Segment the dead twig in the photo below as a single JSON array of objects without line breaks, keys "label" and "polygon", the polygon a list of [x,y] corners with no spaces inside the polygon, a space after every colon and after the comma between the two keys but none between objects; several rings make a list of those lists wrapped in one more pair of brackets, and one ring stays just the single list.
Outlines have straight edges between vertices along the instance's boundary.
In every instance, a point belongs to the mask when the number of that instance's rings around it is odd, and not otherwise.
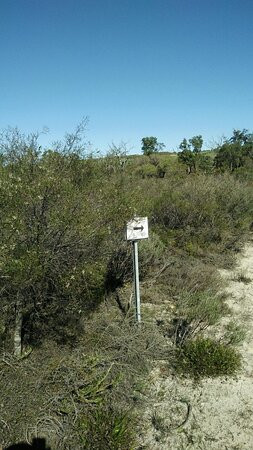
[{"label": "dead twig", "polygon": [[192,408],[191,404],[186,400],[180,399],[182,400],[177,400],[181,402],[181,403],[185,403],[187,406],[187,410],[185,419],[180,424],[170,428],[173,429],[178,429],[186,425],[186,424],[189,420],[191,414]]}]

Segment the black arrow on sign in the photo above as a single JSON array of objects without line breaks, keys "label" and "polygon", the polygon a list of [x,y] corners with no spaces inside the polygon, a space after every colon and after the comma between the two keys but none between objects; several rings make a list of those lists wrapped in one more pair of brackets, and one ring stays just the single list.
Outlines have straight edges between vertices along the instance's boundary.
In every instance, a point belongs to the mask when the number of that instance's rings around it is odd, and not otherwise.
[{"label": "black arrow on sign", "polygon": [[139,230],[143,231],[144,227],[142,226],[138,227],[134,227],[133,229],[135,230]]}]

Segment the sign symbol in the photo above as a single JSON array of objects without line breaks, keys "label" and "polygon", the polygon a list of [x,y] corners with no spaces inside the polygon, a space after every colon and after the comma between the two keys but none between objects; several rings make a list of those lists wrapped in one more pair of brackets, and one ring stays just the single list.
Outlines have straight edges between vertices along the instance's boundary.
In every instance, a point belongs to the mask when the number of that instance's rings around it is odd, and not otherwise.
[{"label": "sign symbol", "polygon": [[148,218],[146,217],[134,217],[131,221],[127,222],[126,239],[130,241],[139,240],[148,238]]},{"label": "sign symbol", "polygon": [[138,227],[134,227],[133,229],[135,230],[139,230],[143,231],[144,227],[142,226]]}]

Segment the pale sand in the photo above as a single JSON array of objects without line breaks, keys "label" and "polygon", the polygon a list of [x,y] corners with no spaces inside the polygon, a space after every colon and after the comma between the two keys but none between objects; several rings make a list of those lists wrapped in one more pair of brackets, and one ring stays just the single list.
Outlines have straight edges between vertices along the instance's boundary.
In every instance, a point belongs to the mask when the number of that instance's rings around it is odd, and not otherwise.
[{"label": "pale sand", "polygon": [[[227,302],[232,312],[232,317],[237,323],[241,323],[247,330],[247,336],[244,342],[238,348],[242,355],[243,361],[243,370],[234,378],[221,377],[212,379],[206,379],[197,384],[190,380],[180,380],[176,377],[162,375],[161,368],[162,364],[153,370],[150,376],[150,389],[139,430],[140,436],[138,449],[169,450],[202,449],[207,450],[253,450],[253,243],[249,243],[239,256],[236,268],[232,271],[225,270],[220,273],[228,283],[226,290],[228,294]],[[252,280],[246,284],[235,280],[240,273],[245,275]],[[183,423],[188,416],[187,422]]]}]

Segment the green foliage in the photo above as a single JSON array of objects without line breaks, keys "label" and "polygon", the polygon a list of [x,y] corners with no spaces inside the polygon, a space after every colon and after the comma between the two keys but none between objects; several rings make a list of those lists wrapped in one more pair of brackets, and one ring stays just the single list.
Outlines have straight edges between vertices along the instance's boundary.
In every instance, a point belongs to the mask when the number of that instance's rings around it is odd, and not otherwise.
[{"label": "green foliage", "polygon": [[141,241],[139,245],[139,253],[140,267],[142,271],[145,270],[152,269],[152,267],[160,261],[161,261],[166,250],[165,246],[161,239],[159,235],[151,231],[149,237],[149,239]]},{"label": "green foliage", "polygon": [[240,325],[233,321],[231,321],[227,324],[225,333],[221,341],[225,344],[234,346],[237,345],[241,344],[245,339],[247,334],[245,329]]},{"label": "green foliage", "polygon": [[38,136],[23,136],[16,130],[9,130],[1,143],[3,162],[0,168],[1,180],[0,190],[1,218],[0,244],[1,248],[0,263],[1,312],[4,324],[8,329],[14,325],[15,311],[18,299],[23,318],[23,335],[26,341],[35,342],[48,334],[63,341],[80,333],[79,321],[82,315],[94,310],[103,298],[107,262],[115,248],[111,233],[112,227],[115,235],[119,234],[131,214],[131,209],[136,199],[136,195],[129,192],[125,182],[121,177],[119,153],[109,157],[117,162],[114,173],[115,178],[107,182],[107,174],[100,180],[99,174],[103,173],[107,158],[102,163],[93,159],[91,155],[87,157],[81,156],[80,139],[76,133],[71,141],[69,133],[64,144],[57,144],[58,150],[48,151],[42,154],[37,141]]},{"label": "green foliage", "polygon": [[184,149],[183,151],[178,154],[178,160],[187,166],[188,172],[189,173],[191,173],[195,171],[196,169],[196,155],[189,149]]},{"label": "green foliage", "polygon": [[168,165],[168,161],[165,160],[167,159],[161,160],[157,155],[151,154],[149,154],[149,162],[147,163],[143,161],[143,163],[138,166],[135,170],[135,175],[139,175],[143,178],[149,178],[153,177],[158,178],[164,178],[167,171]]},{"label": "green foliage", "polygon": [[[78,163],[67,157],[61,161],[60,167],[57,159],[40,158],[35,151],[30,150],[19,155],[19,160],[3,167],[2,172],[1,198],[3,209],[3,213],[1,217],[1,234],[0,239],[2,247],[0,264],[1,268],[1,287],[3,291],[2,300],[10,310],[15,306],[16,298],[21,296],[23,314],[35,324],[34,318],[40,316],[44,323],[47,316],[57,315],[57,311],[62,309],[62,304],[70,304],[71,308],[67,307],[68,314],[81,306],[85,307],[85,302],[89,295],[84,286],[89,275],[86,271],[88,259],[87,255],[89,243],[86,237],[90,226],[85,218],[87,211],[93,212],[88,203],[81,202],[81,196],[82,192],[72,178],[73,163]],[[74,283],[79,277],[79,284]]]},{"label": "green foliage", "polygon": [[215,167],[218,169],[227,169],[231,171],[233,171],[238,168],[244,165],[244,158],[243,151],[240,144],[238,143],[224,143],[220,149],[219,149],[217,154],[214,160]]},{"label": "green foliage", "polygon": [[180,142],[179,148],[180,150],[185,151],[186,151],[190,150],[190,145],[185,137],[181,143]]},{"label": "green foliage", "polygon": [[224,315],[227,310],[222,297],[214,292],[208,290],[204,290],[193,293],[183,290],[177,303],[177,319],[175,320],[174,337],[175,344],[181,345],[188,339],[205,330],[210,326],[215,324]]},{"label": "green foliage", "polygon": [[200,154],[202,147],[203,143],[203,139],[201,135],[196,135],[198,136],[193,136],[189,141],[189,142],[184,138],[182,142],[180,143],[179,148],[182,151],[178,153],[178,160],[182,163],[187,166],[188,173],[191,173],[196,171],[198,164],[199,158],[203,165],[203,158],[200,158]]},{"label": "green foliage", "polygon": [[115,408],[111,408],[107,405],[99,408],[92,414],[82,416],[79,420],[79,427],[82,432],[82,443],[87,450],[102,450],[106,449],[117,450],[134,450],[134,432],[135,424],[130,414],[125,412],[115,410]]},{"label": "green foliage", "polygon": [[153,153],[161,151],[164,146],[164,144],[158,142],[156,137],[150,136],[151,137],[146,137],[142,138],[142,150],[143,154],[148,156],[152,154]]},{"label": "green foliage", "polygon": [[144,164],[137,168],[136,173],[136,174],[141,176],[142,178],[146,178],[157,177],[158,173],[157,172],[157,167],[150,163],[146,163],[148,164]]},{"label": "green foliage", "polygon": [[[235,246],[242,233],[247,231],[251,222],[252,206],[252,192],[244,183],[226,175],[211,174],[211,162],[207,155],[190,150],[190,144],[185,140],[184,145],[185,149],[179,159],[188,153],[191,170],[203,170],[211,176],[200,175],[186,178],[176,164],[177,157],[173,155],[150,155],[148,164],[146,157],[127,158],[124,146],[113,146],[105,158],[94,158],[83,151],[77,129],[72,141],[68,133],[65,140],[43,154],[40,149],[37,135],[24,136],[16,130],[8,131],[1,139],[2,163],[0,167],[1,182],[0,191],[1,216],[0,221],[0,263],[1,313],[4,331],[13,328],[17,299],[21,302],[23,318],[23,336],[28,343],[50,334],[55,338],[74,340],[73,330],[80,334],[79,321],[96,308],[107,292],[121,286],[131,278],[132,263],[129,249],[124,253],[122,239],[125,223],[136,214],[149,216],[158,240],[163,241],[164,247],[151,248],[155,243],[151,240],[144,244],[143,249],[149,249],[150,255],[146,252],[142,272],[144,277],[153,264],[159,264],[168,245],[179,248],[189,256],[197,256],[206,249],[220,253]],[[175,172],[162,179],[169,164]],[[194,136],[191,143],[197,150],[199,136]],[[158,250],[159,259],[151,255]],[[249,136],[243,145],[251,142]]]},{"label": "green foliage", "polygon": [[193,152],[198,153],[201,151],[203,143],[203,139],[201,135],[196,135],[198,136],[194,136],[190,139],[189,140],[190,145],[192,146]]},{"label": "green foliage", "polygon": [[217,149],[217,153],[214,159],[214,164],[217,169],[224,170],[230,170],[231,172],[244,166],[247,164],[248,159],[251,160],[253,159],[253,141],[252,134],[248,134],[248,130],[233,130],[233,135],[230,139],[226,139],[224,143]]},{"label": "green foliage", "polygon": [[208,177],[204,175],[200,175],[196,177],[189,177],[179,182],[171,180],[170,186],[165,189],[157,199],[154,206],[153,221],[171,237],[172,229],[175,241],[178,246],[185,246],[187,250],[190,244],[196,243],[203,248],[212,247],[223,249],[233,246],[236,241],[240,237],[242,230],[249,230],[253,205],[253,195],[251,189],[227,174],[223,176]]},{"label": "green foliage", "polygon": [[157,166],[153,165],[155,164],[148,163],[147,164],[143,164],[136,169],[135,173],[143,178],[164,178],[165,175],[167,170],[167,166],[164,164],[160,164]]},{"label": "green foliage", "polygon": [[187,341],[181,349],[177,353],[176,369],[181,373],[196,377],[211,377],[229,375],[235,374],[241,368],[241,357],[235,349],[231,347],[207,338],[202,338],[200,337],[192,341]]},{"label": "green foliage", "polygon": [[252,134],[249,134],[248,130],[247,129],[239,130],[234,129],[233,132],[233,133],[232,137],[228,140],[232,143],[246,144],[248,142],[252,140]]},{"label": "green foliage", "polygon": [[213,159],[212,157],[208,155],[204,155],[203,153],[199,154],[198,153],[197,163],[198,170],[205,173],[211,173],[213,169]]},{"label": "green foliage", "polygon": [[111,308],[106,303],[86,321],[85,332],[75,347],[63,346],[49,340],[33,350],[28,359],[18,360],[6,352],[0,360],[0,388],[5,406],[3,418],[9,426],[0,428],[1,442],[6,447],[12,443],[27,439],[31,441],[34,435],[43,435],[53,449],[65,450],[78,448],[103,449],[111,448],[129,450],[135,448],[133,443],[136,432],[135,406],[140,403],[145,384],[144,376],[149,373],[153,358],[161,358],[164,353],[165,341],[155,326],[143,324],[140,328],[131,319],[121,317],[115,308]]},{"label": "green foliage", "polygon": [[[194,300],[195,294],[203,293],[204,292],[209,293],[210,301],[220,291],[221,285],[221,279],[214,265],[197,256],[189,256],[179,251],[175,253],[168,258],[168,270],[164,271],[160,277],[160,283],[162,283],[162,288],[170,298],[174,298],[177,306],[182,312],[181,301],[183,306],[185,301],[192,301],[192,295]],[[173,247],[169,252],[173,253]]]},{"label": "green foliage", "polygon": [[[182,142],[181,155],[160,153],[156,137],[152,147],[147,146],[143,156],[127,156],[124,146],[113,146],[105,157],[94,157],[86,151],[77,129],[72,137],[68,134],[63,142],[43,153],[38,144],[36,135],[23,136],[16,130],[6,135],[1,143],[0,176],[0,286],[1,292],[0,315],[0,338],[5,350],[11,347],[7,342],[13,330],[17,299],[21,304],[23,319],[22,331],[23,343],[28,346],[40,343],[26,360],[17,360],[17,373],[12,372],[12,358],[6,365],[6,376],[2,377],[1,390],[5,407],[3,419],[10,425],[4,431],[4,445],[13,440],[23,440],[23,429],[32,437],[33,432],[46,434],[55,448],[134,449],[135,421],[133,411],[144,384],[143,377],[150,368],[150,362],[155,358],[164,359],[164,351],[168,336],[178,345],[178,370],[196,376],[231,373],[240,361],[229,346],[225,348],[223,344],[237,344],[245,336],[236,324],[228,328],[221,339],[222,344],[207,340],[193,339],[211,325],[215,324],[226,311],[222,296],[218,295],[219,283],[216,271],[220,255],[227,260],[227,250],[236,248],[252,223],[253,201],[250,173],[246,184],[243,171],[251,160],[251,138],[236,134],[228,145],[243,147],[245,165],[236,171],[239,181],[231,174],[214,172],[210,154],[201,152],[201,135]],[[164,305],[166,318],[162,317],[164,336],[158,329],[145,323],[145,311],[143,327],[136,327],[133,321],[133,310],[128,308],[131,295],[132,267],[131,245],[124,241],[125,223],[135,215],[147,215],[150,220],[150,239],[139,244],[140,273],[144,298]],[[49,360],[43,356],[48,339],[53,341]],[[164,426],[155,416],[152,423],[158,430]],[[115,302],[116,294],[123,295],[122,308]],[[193,174],[186,177],[182,161]],[[38,374],[40,378],[40,388],[36,399],[33,393],[38,391]],[[43,365],[43,377],[38,373]]]},{"label": "green foliage", "polygon": [[[236,170],[239,181],[233,175],[212,170],[212,158],[201,150],[201,135],[182,142],[181,155],[157,152],[161,147],[155,138],[146,138],[144,155],[127,157],[124,145],[112,147],[105,157],[94,157],[80,135],[83,129],[78,126],[73,135],[67,134],[64,140],[43,153],[38,143],[38,135],[25,136],[14,130],[4,133],[0,140],[0,206],[0,287],[1,291],[0,314],[0,339],[5,351],[12,346],[7,344],[14,327],[15,313],[19,300],[23,315],[22,336],[25,345],[42,344],[36,347],[27,360],[16,360],[17,371],[12,370],[13,359],[7,361],[1,387],[5,409],[3,418],[10,426],[4,430],[4,445],[12,440],[24,440],[23,431],[42,433],[56,441],[55,448],[111,448],[132,449],[135,423],[132,412],[139,397],[139,388],[153,358],[164,358],[165,339],[157,328],[144,323],[141,328],[134,325],[132,308],[123,317],[114,300],[114,293],[125,289],[126,303],[131,295],[132,267],[131,244],[124,242],[124,230],[127,221],[135,215],[149,216],[150,238],[139,244],[140,273],[144,295],[150,301],[167,302],[170,320],[175,318],[170,335],[181,348],[180,355],[184,355],[183,369],[195,374],[209,372],[201,366],[213,367],[212,371],[229,373],[232,357],[219,350],[223,369],[218,365],[217,356],[211,344],[198,344],[211,354],[209,361],[194,347],[195,361],[190,360],[191,339],[217,321],[226,311],[222,297],[216,294],[220,285],[215,272],[219,255],[227,259],[227,250],[236,248],[252,223],[253,201],[249,165],[251,161],[251,137],[234,133],[234,140],[227,144],[243,147],[245,165]],[[223,343],[237,343],[242,334],[236,325],[225,332]],[[45,358],[46,342],[51,341],[50,358]],[[186,178],[183,163],[194,173]],[[247,184],[243,178],[247,167],[248,173]],[[169,325],[164,324],[167,338]],[[72,344],[72,351],[63,344]],[[197,366],[197,357],[204,362]],[[38,375],[40,379],[40,388],[38,392]]]}]

